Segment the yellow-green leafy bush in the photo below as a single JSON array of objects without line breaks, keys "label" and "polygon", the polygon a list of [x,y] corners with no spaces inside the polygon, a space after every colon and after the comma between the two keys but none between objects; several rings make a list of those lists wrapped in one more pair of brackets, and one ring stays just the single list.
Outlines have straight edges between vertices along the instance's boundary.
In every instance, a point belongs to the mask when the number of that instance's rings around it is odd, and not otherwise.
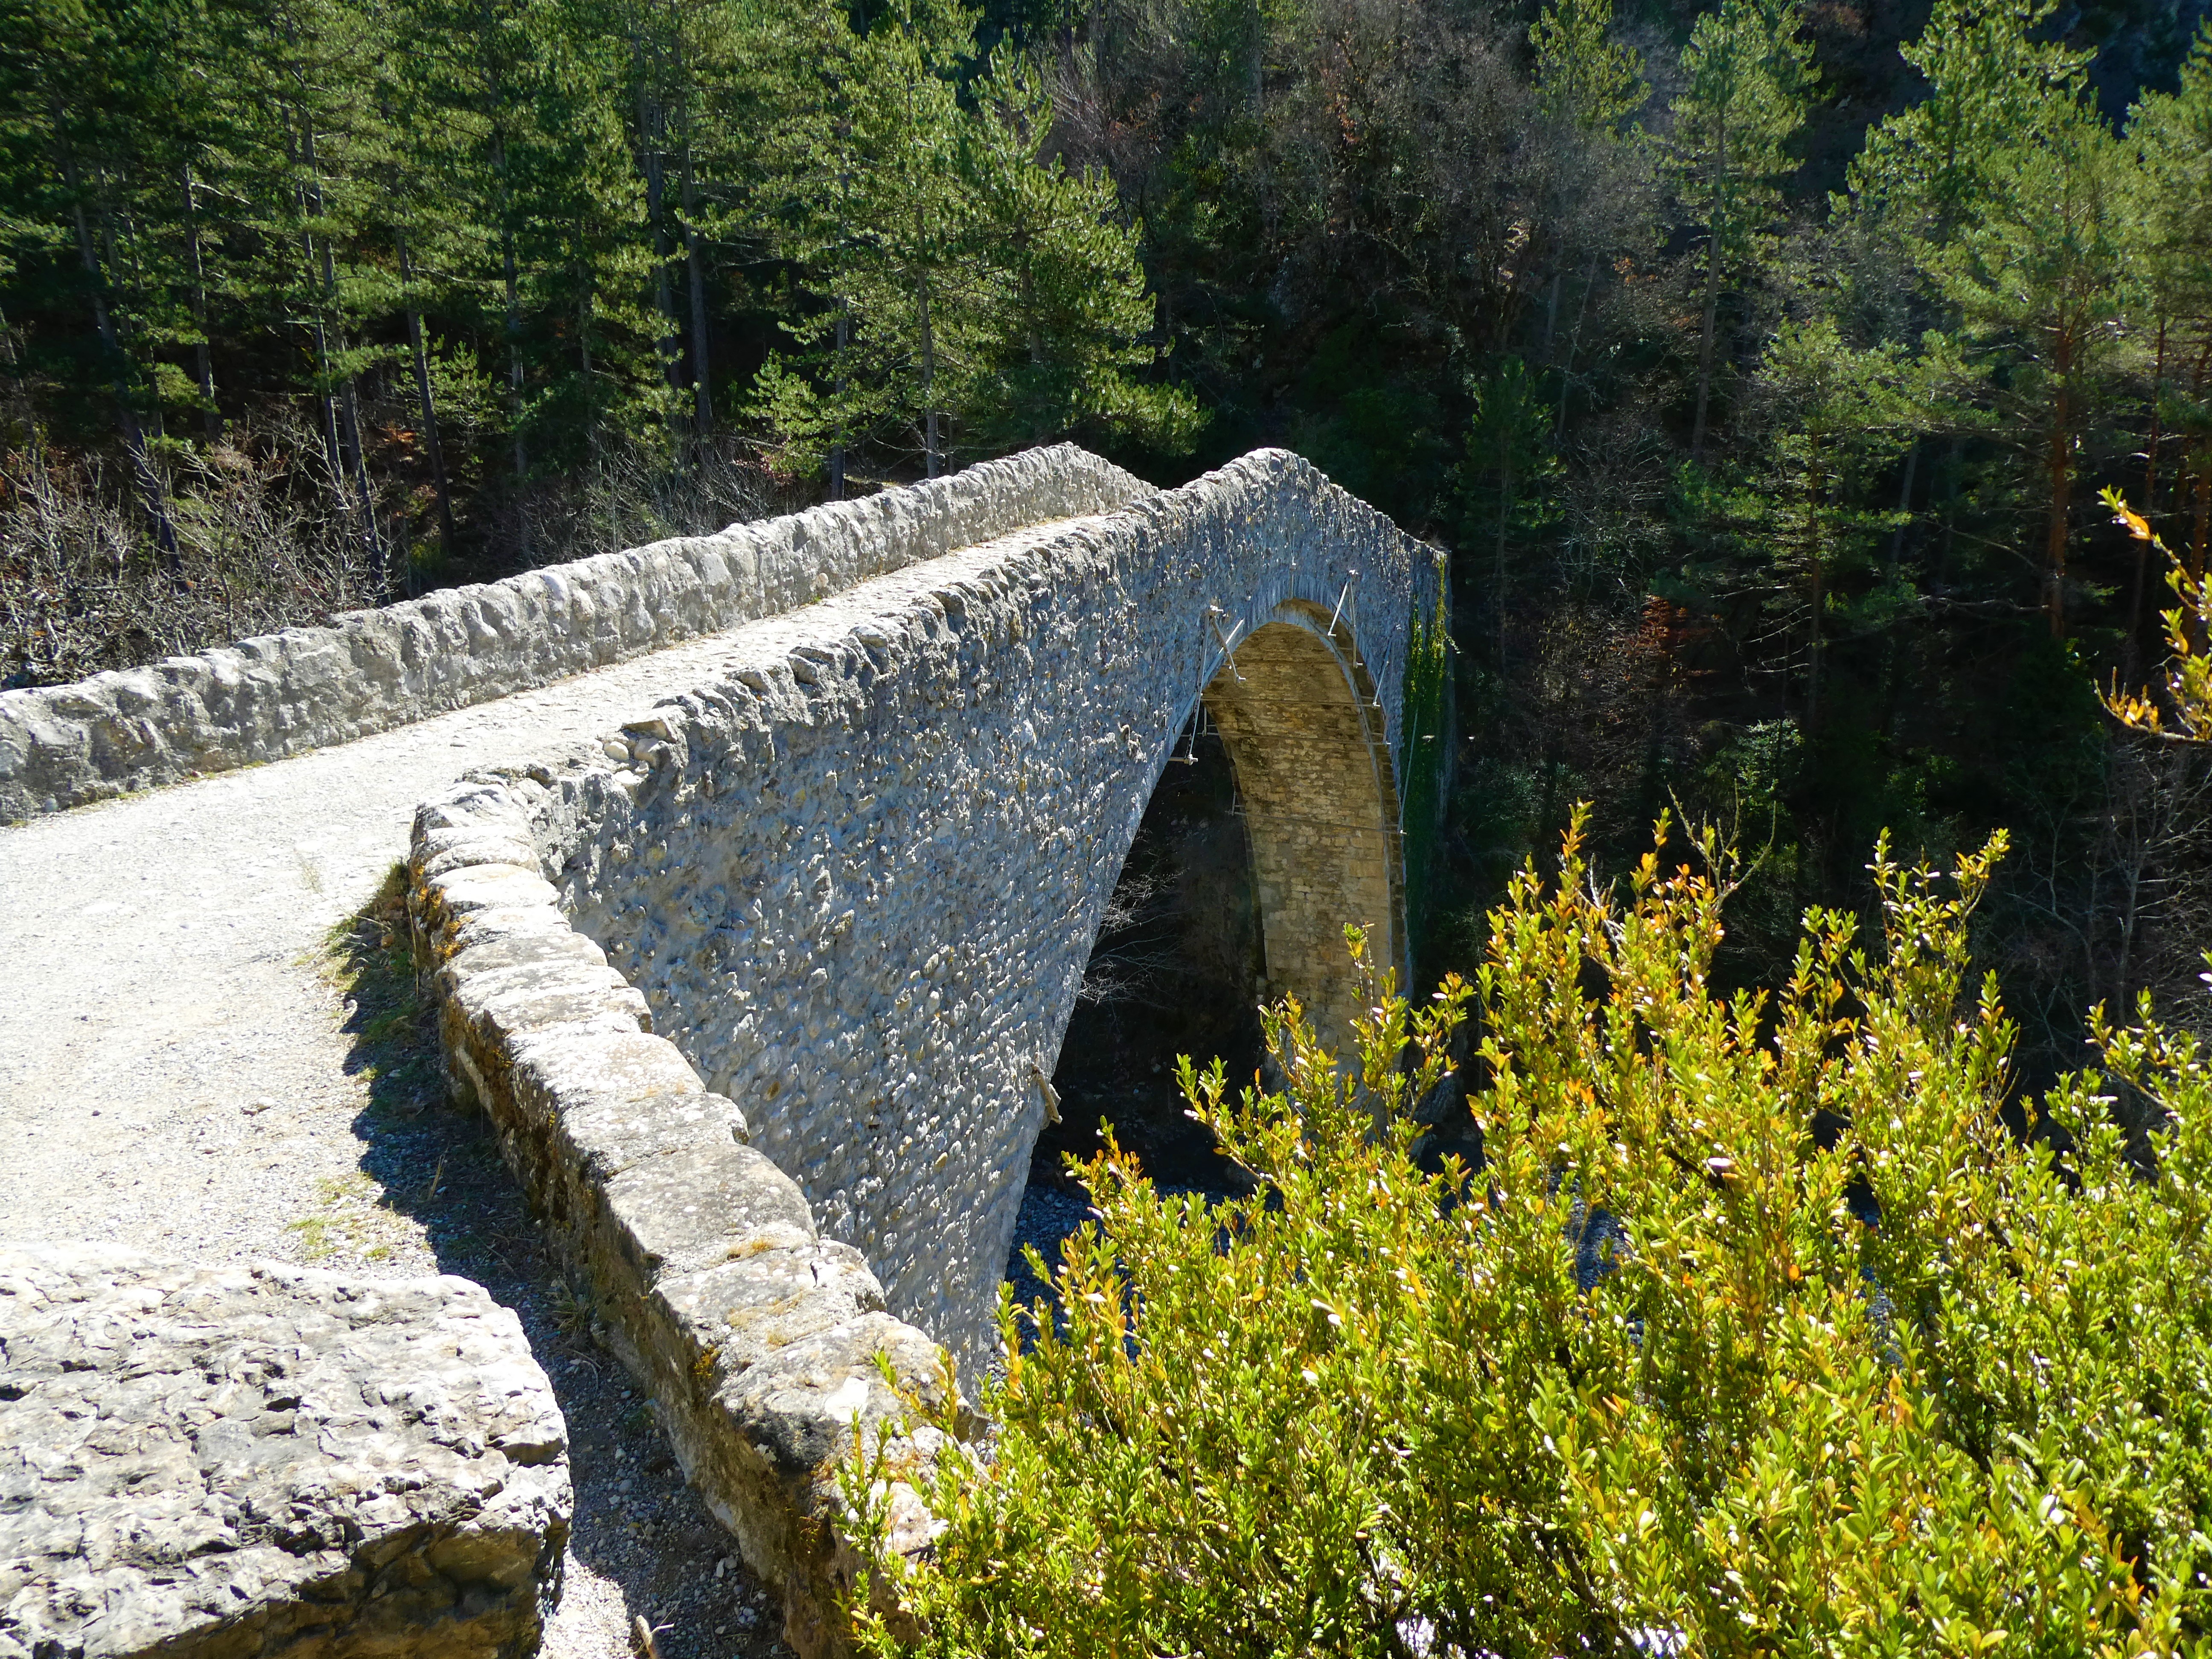
[{"label": "yellow-green leafy bush", "polygon": [[[1263,1181],[1260,1198],[1217,1206],[1158,1194],[1113,1149],[1085,1171],[1105,1219],[1067,1246],[1054,1317],[1022,1354],[1009,1309],[1006,1374],[982,1401],[999,1430],[988,1451],[947,1454],[931,1498],[945,1530],[897,1589],[928,1653],[1080,1655],[2094,1654],[2182,1650],[2208,1622],[2208,1308],[2203,1285],[2212,1097],[2187,1039],[2099,1027],[2109,1069],[2166,1107],[2149,1169],[2131,1161],[2094,1076],[2067,1083],[2042,1103],[2051,1133],[2023,1139],[2005,1127],[2010,1032],[1990,987],[1965,994],[1966,922],[2002,842],[1937,878],[1875,859],[1884,937],[1863,948],[1847,916],[1811,912],[1790,982],[1771,999],[1711,992],[1727,861],[1708,839],[1685,861],[1649,858],[1618,897],[1595,886],[1571,836],[1556,883],[1522,874],[1498,913],[1478,987],[1448,986],[1418,1010],[1380,987],[1343,1077],[1294,1006],[1267,1016],[1285,1089],[1231,1099],[1219,1072],[1182,1078],[1194,1109]],[[1483,1137],[1481,1167],[1422,1173],[1406,1109],[1445,1072],[1444,1046],[1472,995],[1485,1023],[1468,1101]]]}]

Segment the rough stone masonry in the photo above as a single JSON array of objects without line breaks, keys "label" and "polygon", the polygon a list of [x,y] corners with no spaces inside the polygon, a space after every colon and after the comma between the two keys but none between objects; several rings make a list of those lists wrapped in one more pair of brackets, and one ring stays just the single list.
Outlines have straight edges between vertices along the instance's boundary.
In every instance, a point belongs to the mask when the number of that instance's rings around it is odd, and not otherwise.
[{"label": "rough stone masonry", "polygon": [[[865,1587],[865,1568],[842,1543],[835,1472],[851,1431],[891,1432],[900,1407],[871,1361],[881,1353],[902,1388],[943,1399],[936,1338],[972,1366],[990,1358],[989,1317],[1050,1073],[1103,908],[1176,738],[1202,696],[1230,744],[1253,846],[1271,987],[1298,994],[1340,1035],[1353,1008],[1341,927],[1364,921],[1385,964],[1403,955],[1396,732],[1412,619],[1436,605],[1442,573],[1434,556],[1291,456],[1263,452],[1183,489],[996,539],[862,582],[813,606],[730,631],[723,672],[610,732],[592,751],[463,782],[418,812],[410,877],[419,956],[434,972],[454,1085],[490,1111],[511,1161],[605,1312],[611,1340],[651,1390],[688,1472],[787,1600],[787,1633],[805,1656],[843,1651],[838,1601]],[[892,1483],[893,1546],[924,1546],[929,1526],[908,1481]],[[931,1456],[926,1432],[896,1455],[917,1483]]]}]

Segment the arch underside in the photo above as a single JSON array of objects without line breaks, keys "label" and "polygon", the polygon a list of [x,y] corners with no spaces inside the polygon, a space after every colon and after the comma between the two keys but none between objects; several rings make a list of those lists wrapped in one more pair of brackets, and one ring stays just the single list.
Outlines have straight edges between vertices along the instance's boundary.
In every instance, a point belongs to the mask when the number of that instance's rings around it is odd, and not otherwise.
[{"label": "arch underside", "polygon": [[1346,1053],[1360,1001],[1343,933],[1347,923],[1364,927],[1374,966],[1403,968],[1403,894],[1397,793],[1382,708],[1346,624],[1294,602],[1233,647],[1203,692],[1205,707],[1228,748],[1249,835],[1260,915],[1268,996],[1295,995],[1328,1042]]}]

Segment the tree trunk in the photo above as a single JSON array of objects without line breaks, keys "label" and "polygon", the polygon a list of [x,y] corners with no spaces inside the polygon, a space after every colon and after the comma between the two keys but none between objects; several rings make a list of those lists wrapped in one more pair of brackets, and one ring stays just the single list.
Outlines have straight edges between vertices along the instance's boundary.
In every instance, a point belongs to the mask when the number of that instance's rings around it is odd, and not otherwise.
[{"label": "tree trunk", "polygon": [[2200,443],[2195,451],[2195,510],[2192,538],[2190,545],[2189,568],[2192,580],[2202,580],[2206,568],[2209,538],[2212,538],[2212,444]]},{"label": "tree trunk", "polygon": [[1717,303],[1722,276],[1722,233],[1717,217],[1709,239],[1708,269],[1703,304],[1697,379],[1696,399],[1691,451],[1692,460],[1701,460],[1706,423],[1717,324]]},{"label": "tree trunk", "polygon": [[665,127],[665,117],[647,90],[642,68],[645,54],[641,46],[634,46],[634,56],[641,65],[637,118],[639,147],[646,186],[647,216],[653,236],[655,307],[662,324],[662,333],[655,343],[666,383],[672,391],[681,391],[681,345],[669,274],[671,257],[664,212],[664,167],[659,141]]},{"label": "tree trunk", "polygon": [[1808,736],[1818,732],[1824,643],[1822,623],[1825,592],[1824,551],[1820,536],[1821,482],[1816,443],[1808,465],[1806,502],[1808,554],[1811,578],[1810,640],[1805,726]]},{"label": "tree trunk", "polygon": [[1574,328],[1571,333],[1565,360],[1560,368],[1559,406],[1555,413],[1554,443],[1563,438],[1571,393],[1572,366],[1578,351],[1579,338],[1587,314],[1589,301],[1595,289],[1600,256],[1593,252],[1577,309]]},{"label": "tree trunk", "polygon": [[[398,243],[398,257],[408,300],[405,313],[427,455],[431,464],[439,512],[441,554],[450,558],[456,549],[449,481],[444,459],[420,313],[414,301],[414,278],[410,246],[403,236]],[[410,566],[407,584],[411,598],[413,583]]]},{"label": "tree trunk", "polygon": [[[331,374],[329,343],[319,307],[309,323],[316,357],[317,402],[320,413],[325,450],[325,460],[332,482],[343,499],[345,468],[335,401],[330,392]],[[302,234],[303,253],[312,262],[312,238]]]},{"label": "tree trunk", "polygon": [[1887,554],[1887,577],[1893,581],[1901,558],[1904,540],[1910,526],[1911,504],[1921,441],[1917,437],[1908,451],[1901,485],[1899,508],[1901,520],[1893,533]]},{"label": "tree trunk", "polygon": [[508,344],[510,422],[512,435],[512,461],[515,483],[520,488],[528,475],[528,459],[523,423],[525,373],[520,350],[521,325],[519,301],[519,275],[511,231],[502,237],[505,311],[505,331]]},{"label": "tree trunk", "polygon": [[1250,33],[1246,69],[1250,110],[1255,119],[1263,112],[1266,24],[1265,14],[1258,0],[1248,0],[1248,19]]},{"label": "tree trunk", "polygon": [[[1910,517],[1917,459],[1923,441],[1917,437],[1908,450],[1899,500],[1900,521],[1889,541],[1885,581],[1893,588],[1901,562],[1905,538],[1911,525]],[[1883,629],[1882,695],[1882,736],[1886,741],[1893,735],[1899,684],[1898,662],[1899,655],[1895,626]]]},{"label": "tree trunk", "polygon": [[1963,465],[1964,438],[1954,435],[1944,471],[1945,490],[1943,533],[1938,544],[1936,568],[1932,574],[1931,591],[1940,591],[1947,579],[1954,549],[1958,513],[1959,482]]},{"label": "tree trunk", "polygon": [[933,393],[934,368],[934,343],[930,316],[928,281],[925,273],[917,282],[918,317],[922,360],[921,388],[925,422],[926,476],[933,480],[939,474],[939,426]]},{"label": "tree trunk", "polygon": [[520,348],[521,325],[519,297],[519,275],[513,228],[512,203],[507,179],[503,136],[495,135],[492,146],[495,171],[497,174],[504,295],[504,331],[507,346],[512,470],[521,532],[520,556],[527,559],[531,541],[527,510],[523,494],[529,470],[526,441],[523,426],[525,373]]},{"label": "tree trunk", "polygon": [[[835,384],[841,418],[846,391],[845,357],[849,335],[849,310],[848,302],[841,295],[836,328],[836,375]],[[846,448],[842,424],[829,455],[829,500],[841,501],[846,498]]]},{"label": "tree trunk", "polygon": [[131,406],[125,375],[129,360],[106,299],[107,279],[94,247],[76,158],[66,141],[64,112],[58,96],[49,92],[49,111],[64,185],[74,200],[73,215],[80,255],[88,279],[88,292],[97,333],[117,372],[112,386],[118,426],[145,510],[174,586],[181,588],[185,582],[180,550],[161,477],[155,468],[136,410]]},{"label": "tree trunk", "polygon": [[[2159,320],[2151,396],[2151,428],[2146,449],[2146,485],[2143,511],[2146,520],[2154,525],[2156,517],[2155,496],[2158,457],[2162,436],[2160,409],[2168,324],[2163,314]],[[2148,541],[2136,541],[2128,620],[2123,643],[2122,683],[2133,687],[2137,682],[2142,604],[2147,584]]]},{"label": "tree trunk", "polygon": [[[592,286],[588,264],[580,260],[575,273],[578,288],[577,312],[580,371],[586,383],[586,407],[587,421],[591,415],[591,392],[589,384],[593,374],[590,342],[592,315]],[[595,432],[597,423],[593,422],[590,429]]]},{"label": "tree trunk", "polygon": [[[2200,437],[2192,446],[2196,509],[2188,562],[2192,580],[2202,580],[2206,567],[2209,536],[2212,536],[2212,441]],[[2212,372],[2212,333],[2208,335],[2196,363],[2192,380],[2192,395],[2201,402],[2207,390],[2208,372]]]},{"label": "tree trunk", "polygon": [[2053,401],[2047,466],[2050,480],[2046,548],[2045,605],[2052,639],[2063,640],[2066,635],[2064,587],[2071,483],[2069,402],[2064,378],[2070,371],[2071,353],[2068,343],[2063,341],[2055,364],[2059,380]]},{"label": "tree trunk", "polygon": [[[118,423],[140,495],[173,584],[181,586],[184,580],[180,550],[160,477],[155,469],[136,410],[131,407],[120,368],[126,359],[105,295],[106,282],[80,195],[74,211],[80,253],[88,280],[88,290],[97,331],[103,346],[118,367],[114,396]],[[77,190],[72,163],[65,168],[65,181],[74,193]]]},{"label": "tree trunk", "polygon": [[191,286],[191,307],[198,337],[194,349],[196,377],[203,402],[203,422],[204,439],[210,447],[222,442],[223,423],[216,401],[213,380],[204,260],[198,228],[194,186],[189,162],[179,168],[185,211],[185,240]]},{"label": "tree trunk", "polygon": [[1512,495],[1512,471],[1510,462],[1510,439],[1501,434],[1499,459],[1499,499],[1495,536],[1495,603],[1497,611],[1498,674],[1503,678],[1506,666],[1508,617],[1507,613],[1507,561],[1509,518]]},{"label": "tree trunk", "polygon": [[[355,492],[365,542],[373,557],[381,563],[383,549],[375,521],[373,498],[367,475],[356,379],[349,371],[339,382],[346,479]],[[307,172],[308,204],[319,218],[324,208],[312,123],[302,118],[301,135],[301,157]],[[337,295],[330,238],[326,234],[319,245],[323,304],[337,313]],[[336,342],[334,356],[343,356],[349,348],[341,325],[334,321],[328,327]],[[324,330],[319,312],[318,331]],[[326,361],[326,374],[335,367]]]},{"label": "tree trunk", "polygon": [[714,429],[710,393],[708,325],[703,270],[696,226],[696,190],[688,105],[684,113],[681,164],[682,201],[690,301],[695,414],[698,436],[704,437]]}]

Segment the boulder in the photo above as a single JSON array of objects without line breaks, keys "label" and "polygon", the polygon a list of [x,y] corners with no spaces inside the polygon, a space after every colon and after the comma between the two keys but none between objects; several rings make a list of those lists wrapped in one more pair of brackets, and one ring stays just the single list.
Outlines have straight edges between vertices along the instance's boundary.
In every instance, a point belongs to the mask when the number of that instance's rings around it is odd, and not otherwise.
[{"label": "boulder", "polygon": [[0,1659],[225,1659],[522,1656],[534,1651],[558,1592],[571,1504],[565,1422],[515,1316],[471,1282],[452,1276],[376,1281],[270,1263],[214,1267],[170,1264],[110,1246],[0,1247]]}]

